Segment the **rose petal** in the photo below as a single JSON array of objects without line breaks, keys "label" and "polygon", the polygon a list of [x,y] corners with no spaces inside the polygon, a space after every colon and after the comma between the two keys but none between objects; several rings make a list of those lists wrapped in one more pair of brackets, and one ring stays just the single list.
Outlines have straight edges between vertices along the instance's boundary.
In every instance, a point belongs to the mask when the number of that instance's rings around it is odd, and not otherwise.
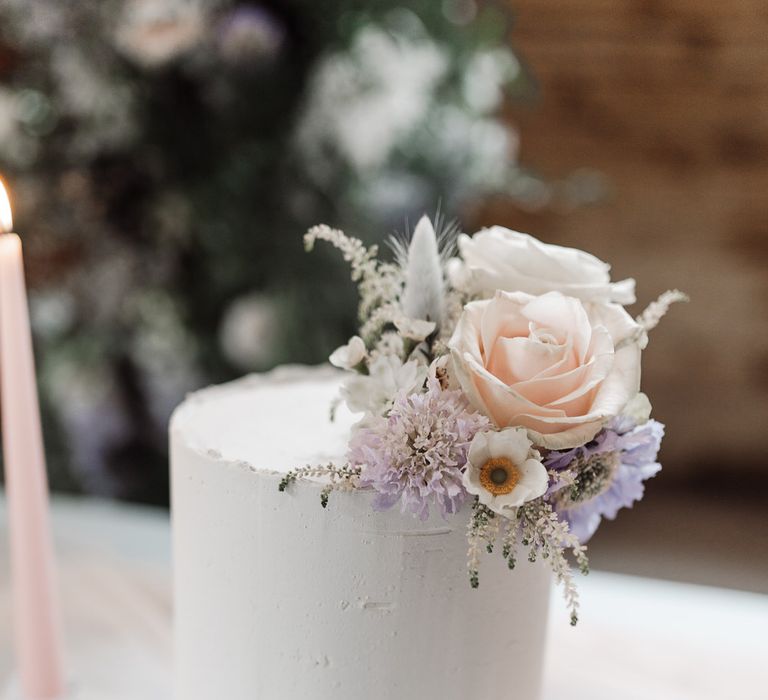
[{"label": "rose petal", "polygon": [[551,291],[558,291],[586,302],[631,304],[635,301],[634,280],[629,279],[614,283],[610,283],[610,265],[583,251],[544,243],[526,234],[499,227],[479,231],[473,238],[462,234],[457,241],[464,262],[458,261],[451,266],[451,277],[459,289],[491,295],[497,290],[522,290],[535,296]]},{"label": "rose petal", "polygon": [[511,384],[531,378],[555,364],[559,363],[563,360],[564,346],[543,343],[526,337],[505,338],[497,339],[486,365],[490,372],[506,383]]},{"label": "rose petal", "polygon": [[537,405],[556,407],[568,412],[564,405],[559,405],[561,401],[565,403],[578,398],[589,392],[601,381],[606,377],[610,370],[613,362],[613,351],[609,353],[591,358],[586,364],[561,375],[550,377],[536,378],[513,385],[514,390]]},{"label": "rose petal", "polygon": [[519,302],[510,295],[499,293],[495,298],[497,302],[492,309],[482,307],[480,318],[480,336],[483,352],[482,356],[485,363],[487,363],[497,339],[501,337],[509,338],[518,337],[528,337],[528,322],[518,313]]},{"label": "rose petal", "polygon": [[535,298],[527,294],[498,292],[494,299],[468,304],[450,343],[456,378],[475,409],[484,412],[500,428],[524,426],[538,445],[552,449],[575,447],[591,440],[604,423],[618,414],[638,390],[640,350],[643,338],[638,325],[623,308],[615,304],[587,308],[578,300],[553,292]]},{"label": "rose petal", "polygon": [[556,292],[550,292],[534,299],[525,306],[523,312],[526,317],[543,326],[560,328],[573,337],[574,349],[580,362],[583,361],[588,350],[592,334],[592,326],[588,315],[584,307],[577,299],[564,296]]}]

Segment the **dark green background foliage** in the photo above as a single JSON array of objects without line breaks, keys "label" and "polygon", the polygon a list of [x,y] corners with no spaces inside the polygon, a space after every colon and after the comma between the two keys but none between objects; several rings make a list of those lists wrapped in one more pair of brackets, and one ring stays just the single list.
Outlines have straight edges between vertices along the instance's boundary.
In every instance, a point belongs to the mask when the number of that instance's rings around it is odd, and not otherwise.
[{"label": "dark green background foliage", "polygon": [[[259,4],[170,0],[85,2],[0,0],[0,167],[13,193],[17,230],[24,236],[52,477],[56,486],[151,502],[167,501],[166,422],[171,409],[189,389],[286,362],[317,363],[355,330],[355,295],[342,261],[324,245],[306,256],[300,238],[309,225],[324,221],[371,242],[405,227],[424,211],[456,216],[476,197],[519,189],[513,135],[496,117],[494,99],[478,106],[465,98],[474,83],[468,71],[480,54],[503,67],[492,77],[508,94],[528,91],[530,84],[506,46],[510,19],[497,7],[470,2],[286,1]],[[403,47],[438,67],[409,123],[392,131],[387,120],[415,95],[396,93],[374,113],[362,143],[390,139],[376,161],[360,164],[321,121],[337,117],[310,108],[329,84],[317,78],[331,56],[342,56],[355,79],[339,79],[342,99],[329,101],[343,116],[347,103],[405,77],[365,73],[372,65],[355,63],[367,45],[361,37],[376,45]],[[486,148],[493,163],[469,162],[482,148],[454,146],[443,124],[473,125],[501,141]],[[244,335],[232,351],[222,329],[226,318],[231,333]]]}]

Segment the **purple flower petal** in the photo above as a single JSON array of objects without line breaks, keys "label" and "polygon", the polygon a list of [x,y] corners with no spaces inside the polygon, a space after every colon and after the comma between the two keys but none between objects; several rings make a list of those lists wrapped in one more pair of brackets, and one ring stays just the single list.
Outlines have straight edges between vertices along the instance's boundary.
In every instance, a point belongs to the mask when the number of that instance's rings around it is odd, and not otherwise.
[{"label": "purple flower petal", "polygon": [[361,467],[361,484],[373,488],[377,493],[372,505],[376,510],[390,509],[400,500],[403,512],[410,512],[423,520],[429,517],[430,505],[437,507],[444,517],[458,511],[467,496],[460,475],[466,463],[469,446],[476,432],[490,428],[487,417],[470,411],[465,397],[458,391],[443,391],[437,381],[428,382],[427,392],[398,396],[388,416],[376,419],[367,427],[359,430],[352,436],[348,458],[351,464]]},{"label": "purple flower petal", "polygon": [[[561,516],[568,521],[572,531],[583,544],[593,535],[603,517],[614,519],[621,508],[630,508],[644,496],[644,481],[656,475],[661,469],[661,465],[656,461],[665,427],[654,419],[638,426],[630,419],[622,417],[616,419],[587,445],[562,452],[550,452],[544,460],[548,469],[559,471],[566,469],[576,460],[586,463],[605,452],[618,454],[618,465],[610,476],[611,481],[603,491],[588,500],[574,503],[570,501],[563,483],[555,480],[546,495],[553,500]],[[558,493],[567,495],[558,498]]]}]

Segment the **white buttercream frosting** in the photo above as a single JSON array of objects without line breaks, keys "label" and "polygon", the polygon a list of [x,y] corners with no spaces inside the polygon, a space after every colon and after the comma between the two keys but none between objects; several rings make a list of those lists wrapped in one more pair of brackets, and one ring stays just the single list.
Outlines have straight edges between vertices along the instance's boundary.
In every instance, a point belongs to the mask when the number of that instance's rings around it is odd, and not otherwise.
[{"label": "white buttercream frosting", "polygon": [[344,374],[333,369],[288,369],[194,393],[176,412],[171,426],[175,579],[176,697],[180,700],[361,700],[458,700],[465,697],[538,699],[550,580],[548,568],[523,561],[510,573],[500,556],[483,558],[479,590],[469,588],[466,567],[468,509],[444,521],[437,514],[424,523],[398,511],[372,512],[368,492],[333,493],[327,510],[320,507],[318,484],[297,483],[281,494],[277,488],[281,473],[303,464],[343,460],[350,426],[357,418],[340,407],[336,423],[329,422],[329,408]]},{"label": "white buttercream frosting", "polygon": [[339,395],[339,383],[346,374],[330,367],[309,368],[298,366],[285,366],[266,374],[255,374],[227,384],[208,388],[191,395],[176,412],[173,419],[173,430],[182,435],[186,445],[219,457],[224,461],[243,462],[258,471],[286,472],[297,467],[331,461],[343,464],[351,425],[360,417],[350,413],[343,403],[336,408],[334,421],[329,420],[332,404]]}]

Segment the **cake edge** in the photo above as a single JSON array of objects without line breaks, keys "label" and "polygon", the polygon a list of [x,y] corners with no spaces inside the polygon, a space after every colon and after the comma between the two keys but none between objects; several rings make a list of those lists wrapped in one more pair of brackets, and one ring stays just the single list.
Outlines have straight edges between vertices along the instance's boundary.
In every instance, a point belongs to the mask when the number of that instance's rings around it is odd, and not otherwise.
[{"label": "cake edge", "polygon": [[[197,444],[190,440],[184,440],[184,423],[187,411],[203,402],[238,389],[272,385],[289,384],[307,380],[328,380],[342,377],[344,372],[327,363],[312,365],[295,363],[278,366],[265,372],[254,372],[227,382],[210,385],[188,393],[184,399],[172,412],[169,422],[169,436],[172,451],[174,439],[183,440],[186,448],[214,463],[238,467],[262,476],[285,477],[285,471],[256,465],[246,460],[227,458],[216,449]],[[303,479],[303,483],[321,486],[325,483],[323,479]]]}]

